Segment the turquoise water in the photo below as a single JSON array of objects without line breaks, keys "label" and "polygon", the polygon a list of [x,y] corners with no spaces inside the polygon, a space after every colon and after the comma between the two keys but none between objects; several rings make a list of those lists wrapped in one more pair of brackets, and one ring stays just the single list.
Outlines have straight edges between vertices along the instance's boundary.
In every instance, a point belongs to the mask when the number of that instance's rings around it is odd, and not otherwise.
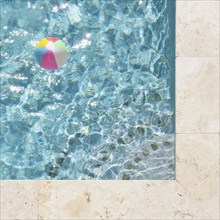
[{"label": "turquoise water", "polygon": [[[1,37],[0,41],[1,51],[0,76],[1,82],[0,108],[1,112],[1,147],[0,170],[1,179],[157,179],[175,179],[175,110],[174,86],[175,64],[175,0],[123,0],[92,0],[50,1],[32,0],[28,1],[16,0],[7,1],[1,0]],[[35,59],[33,51],[37,43],[45,37],[56,37],[64,41],[70,52],[68,62],[60,70],[52,71],[41,69]]]}]

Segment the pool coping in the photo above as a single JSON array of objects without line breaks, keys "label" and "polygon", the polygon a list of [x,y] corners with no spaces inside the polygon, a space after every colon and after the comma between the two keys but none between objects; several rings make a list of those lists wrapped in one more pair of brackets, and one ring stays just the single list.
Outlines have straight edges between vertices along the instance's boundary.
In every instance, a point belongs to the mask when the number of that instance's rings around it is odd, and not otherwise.
[{"label": "pool coping", "polygon": [[63,180],[59,181],[1,180],[1,219],[130,219],[219,219],[219,113],[219,24],[219,1],[211,1],[199,0],[191,1],[177,0],[176,7],[176,180],[152,180],[106,181],[102,180],[96,181],[79,181]]}]

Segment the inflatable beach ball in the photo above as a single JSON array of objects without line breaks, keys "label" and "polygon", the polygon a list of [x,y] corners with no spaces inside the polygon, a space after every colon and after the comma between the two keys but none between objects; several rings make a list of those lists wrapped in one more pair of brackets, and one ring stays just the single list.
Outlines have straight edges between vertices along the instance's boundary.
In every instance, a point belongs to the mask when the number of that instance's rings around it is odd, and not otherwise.
[{"label": "inflatable beach ball", "polygon": [[64,42],[57,38],[48,37],[41,40],[37,45],[34,51],[35,56],[37,60],[37,61],[42,68],[52,70],[56,70],[58,69],[65,64],[68,58],[68,50],[65,45]]}]

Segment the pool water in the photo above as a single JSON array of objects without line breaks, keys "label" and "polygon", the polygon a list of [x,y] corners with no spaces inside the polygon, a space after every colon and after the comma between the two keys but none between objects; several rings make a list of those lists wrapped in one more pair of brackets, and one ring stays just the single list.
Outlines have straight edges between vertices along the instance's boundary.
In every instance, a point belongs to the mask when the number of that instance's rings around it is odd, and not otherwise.
[{"label": "pool water", "polygon": [[[1,51],[0,76],[1,82],[0,108],[1,112],[1,130],[0,135],[1,147],[0,170],[1,179],[107,179],[114,180],[121,179],[125,180],[134,179],[175,179],[175,95],[174,91],[175,69],[175,0],[158,1],[154,0],[73,0],[69,1],[47,0],[10,0],[1,1],[1,37],[0,41]],[[38,65],[34,55],[34,49],[37,43],[45,37],[55,37],[64,41],[69,50],[69,58],[67,62],[61,69],[56,71],[44,70]]]}]

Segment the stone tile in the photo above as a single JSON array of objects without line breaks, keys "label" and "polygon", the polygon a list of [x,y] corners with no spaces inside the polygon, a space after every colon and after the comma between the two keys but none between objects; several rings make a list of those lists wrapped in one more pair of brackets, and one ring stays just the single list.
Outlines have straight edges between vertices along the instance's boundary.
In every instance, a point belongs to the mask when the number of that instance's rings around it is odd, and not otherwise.
[{"label": "stone tile", "polygon": [[216,58],[181,58],[176,58],[176,132],[179,133],[215,133],[219,132],[219,60]]},{"label": "stone tile", "polygon": [[219,134],[181,134],[177,136],[176,141],[177,149],[176,151],[177,155],[176,159],[177,163],[176,165],[177,171],[177,180],[195,199],[201,203],[204,209],[211,214],[211,219],[219,219],[219,154]]},{"label": "stone tile", "polygon": [[182,57],[219,57],[219,1],[215,1],[187,0],[177,1],[176,6],[176,55]]},{"label": "stone tile", "polygon": [[1,200],[1,208],[0,219],[5,220],[25,219],[25,220],[29,219],[34,220],[34,219],[38,219],[38,186],[37,181],[17,181],[13,180],[11,181],[5,180],[1,180],[1,192],[0,196]]},{"label": "stone tile", "polygon": [[[218,146],[220,137],[216,134],[177,134],[177,181],[1,181],[1,219],[39,219],[54,219],[112,219],[198,219],[202,220],[213,219],[219,219],[218,199],[219,191]],[[219,132],[219,90],[218,59],[204,58],[177,58],[177,133],[184,133]],[[219,1],[189,1],[177,0],[177,56],[184,57],[219,57],[218,41],[219,37]],[[37,184],[39,188],[39,198],[37,194]],[[39,213],[38,210],[38,199],[39,201]]]},{"label": "stone tile", "polygon": [[106,219],[201,219],[211,219],[211,215],[201,208],[199,203],[179,184],[175,181],[41,181],[40,185],[39,208],[39,218],[47,220],[50,219]]}]

